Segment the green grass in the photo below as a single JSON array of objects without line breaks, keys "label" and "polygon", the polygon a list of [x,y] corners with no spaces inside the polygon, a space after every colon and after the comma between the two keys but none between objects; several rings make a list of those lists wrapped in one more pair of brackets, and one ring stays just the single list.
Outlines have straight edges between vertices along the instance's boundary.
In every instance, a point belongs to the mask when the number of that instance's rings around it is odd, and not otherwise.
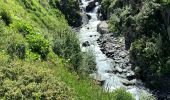
[{"label": "green grass", "polygon": [[[93,69],[95,66],[94,62],[89,60],[86,54],[84,57],[80,51],[79,43],[76,33],[72,32],[64,16],[58,8],[55,8],[48,3],[47,0],[0,0],[0,55],[1,53],[0,62],[0,78],[4,78],[0,82],[0,84],[4,87],[0,89],[0,99],[15,100],[21,100],[22,98],[31,99],[29,98],[43,99],[40,97],[49,98],[58,98],[59,100],[63,100],[63,98],[81,100],[113,100],[114,93],[108,93],[104,92],[100,86],[97,86],[95,82],[87,77],[81,79],[80,75],[78,75],[76,71],[79,67],[81,62],[85,63],[79,68],[85,67]],[[34,81],[30,81],[26,84],[18,79],[20,78],[26,82],[25,76]],[[40,83],[35,80],[39,79],[39,78],[43,80]],[[15,79],[10,78],[16,75]],[[7,75],[4,69],[7,69]],[[28,94],[23,94],[28,91]],[[59,93],[59,95],[56,95],[56,92]],[[65,84],[64,87],[61,83]],[[95,60],[92,57],[91,60]],[[75,69],[70,71],[69,69]],[[84,60],[83,62],[82,57]]]}]

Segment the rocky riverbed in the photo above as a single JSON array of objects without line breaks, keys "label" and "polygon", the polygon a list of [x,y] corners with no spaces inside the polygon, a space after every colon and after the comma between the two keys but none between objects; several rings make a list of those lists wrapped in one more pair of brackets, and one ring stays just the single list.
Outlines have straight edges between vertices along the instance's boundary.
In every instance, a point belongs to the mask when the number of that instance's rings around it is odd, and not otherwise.
[{"label": "rocky riverbed", "polygon": [[[80,45],[82,52],[87,52],[90,48],[96,59],[96,72],[90,75],[93,79],[101,83],[100,85],[107,91],[113,91],[119,88],[124,88],[131,93],[132,93],[136,100],[139,100],[141,96],[143,93],[148,94],[149,94],[141,81],[136,79],[134,72],[131,69],[131,65],[129,62],[129,51],[125,50],[124,39],[123,37],[114,37],[114,35],[109,33],[108,29],[108,25],[106,21],[100,21],[98,18],[98,10],[100,7],[96,1],[96,5],[93,9],[93,10],[89,12],[86,8],[87,8],[91,1],[86,0],[82,0],[82,5],[81,3],[80,7],[82,10],[82,14],[86,16],[83,21],[83,24],[79,32],[79,38],[81,43]],[[87,16],[88,14],[89,18]]]},{"label": "rocky riverbed", "polygon": [[[115,33],[108,33],[108,31],[107,26],[105,22],[100,22],[98,26],[98,31],[101,35],[97,41],[97,42],[99,45],[103,54],[105,54],[108,58],[113,59],[114,67],[112,71],[108,71],[108,73],[113,73],[117,75],[122,78],[123,81],[122,82],[124,85],[130,87],[128,86],[136,85],[138,87],[146,86],[140,81],[135,79],[137,79],[137,78],[132,70],[132,66],[129,60],[130,60],[129,50],[126,50],[125,47],[125,41],[124,36],[118,36],[112,35]],[[162,81],[162,87],[158,90],[152,90],[153,94],[155,94],[159,100],[170,100],[169,91],[168,93],[169,88],[167,84],[170,82],[170,79],[168,78],[166,78],[159,81]]]},{"label": "rocky riverbed", "polygon": [[122,79],[122,83],[126,86],[133,85],[136,83],[135,75],[133,71],[131,69],[131,64],[129,62],[129,51],[125,50],[124,39],[124,38],[120,36],[121,37],[114,37],[113,34],[109,33],[101,35],[99,39],[97,41],[101,48],[101,51],[108,57],[112,59],[113,59],[114,66],[112,71],[108,71],[108,73],[112,73],[116,74],[120,77],[124,79],[123,81]]}]

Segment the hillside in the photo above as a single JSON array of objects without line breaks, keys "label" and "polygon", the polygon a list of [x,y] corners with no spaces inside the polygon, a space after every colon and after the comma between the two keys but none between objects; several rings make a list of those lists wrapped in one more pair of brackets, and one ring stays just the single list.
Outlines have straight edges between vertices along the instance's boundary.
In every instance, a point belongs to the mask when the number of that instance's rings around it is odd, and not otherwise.
[{"label": "hillside", "polygon": [[[170,85],[170,12],[170,0],[0,0],[0,99],[5,100],[88,100],[152,100],[161,99],[159,100],[169,99]],[[137,86],[138,80],[141,80],[142,85],[142,89]],[[118,80],[124,81],[122,83]]]},{"label": "hillside", "polygon": [[[107,93],[103,92],[102,88],[96,85],[97,83],[92,80],[88,77],[90,72],[91,74],[95,68],[95,59],[91,53],[82,53],[80,49],[78,35],[73,31],[69,25],[76,27],[81,25],[80,9],[76,6],[80,5],[77,1],[71,0],[66,1],[62,0],[61,1],[57,0],[1,0],[0,3],[0,70],[0,99],[9,100],[36,100],[92,100],[99,99],[108,100],[112,97],[117,97],[133,99],[130,93],[127,93],[124,89],[120,89],[112,93]],[[121,97],[122,94],[125,97]]]}]

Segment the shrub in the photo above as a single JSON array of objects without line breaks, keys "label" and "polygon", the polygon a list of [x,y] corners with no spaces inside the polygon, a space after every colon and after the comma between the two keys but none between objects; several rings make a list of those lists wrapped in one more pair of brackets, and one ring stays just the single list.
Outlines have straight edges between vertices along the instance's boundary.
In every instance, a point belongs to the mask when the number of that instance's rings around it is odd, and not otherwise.
[{"label": "shrub", "polygon": [[89,51],[82,54],[82,59],[80,59],[81,61],[81,65],[79,67],[78,71],[79,75],[83,77],[87,77],[88,75],[94,73],[92,72],[96,71],[96,66],[95,57],[93,53],[91,52],[93,51]]},{"label": "shrub", "polygon": [[73,66],[73,68],[70,68],[76,71],[79,65],[80,65],[81,53],[79,43],[79,41],[77,37],[76,33],[75,33],[68,29],[66,29],[64,30],[59,31],[57,35],[55,35],[53,40],[54,44],[54,45],[53,49],[56,54],[67,59]]},{"label": "shrub", "polygon": [[41,55],[42,60],[43,59],[46,59],[47,55],[49,52],[49,44],[48,40],[44,38],[41,34],[28,34],[30,35],[26,35],[28,36],[26,37],[29,44],[29,48],[30,48],[32,52],[39,53],[37,54]]},{"label": "shrub", "polygon": [[117,15],[113,14],[110,19],[109,22],[109,31],[112,32],[118,33],[119,31],[119,24],[120,20]]},{"label": "shrub", "polygon": [[[67,20],[69,25],[76,27],[77,27],[81,25],[81,18],[79,4],[78,0],[71,0],[63,1],[65,0],[60,0],[60,3],[59,8],[65,16],[65,17]],[[57,6],[57,1],[56,4]]]},{"label": "shrub", "polygon": [[41,56],[39,54],[32,52],[29,50],[27,50],[26,53],[26,60],[30,61],[34,61],[41,60]]},{"label": "shrub", "polygon": [[10,13],[4,10],[1,10],[0,13],[0,19],[2,19],[7,26],[10,26],[8,25],[12,23],[12,19]]},{"label": "shrub", "polygon": [[169,75],[170,71],[170,59],[168,59],[163,67],[162,72],[163,74],[168,75]]},{"label": "shrub", "polygon": [[73,93],[70,88],[66,86],[63,82],[60,81],[60,82],[54,77],[54,73],[50,70],[42,66],[42,65],[45,66],[49,65],[46,63],[24,63],[19,61],[15,61],[8,65],[4,66],[0,65],[0,77],[1,81],[0,90],[0,99],[12,100],[31,99],[44,99],[65,100],[69,100],[73,99]]},{"label": "shrub", "polygon": [[26,48],[26,42],[20,34],[14,34],[16,35],[12,34],[9,38],[7,46],[7,51],[9,55],[13,58],[16,56],[20,58],[20,59],[24,59],[25,58]]},{"label": "shrub", "polygon": [[14,23],[12,27],[16,27],[19,33],[20,33],[24,36],[22,37],[26,37],[26,35],[30,34],[34,34],[34,30],[33,30],[32,26],[25,22],[21,21],[18,20],[18,21]]},{"label": "shrub", "polygon": [[[155,43],[149,41],[145,38],[144,40],[144,36],[143,38],[136,40],[133,44],[132,42],[131,53],[131,62],[135,65],[133,66],[138,66],[143,70],[141,70],[143,74],[143,75],[140,76],[147,77],[145,76],[147,72],[148,75],[152,75],[154,72],[155,74],[154,66],[151,70],[151,64],[152,66],[156,65],[153,63],[158,60],[157,55],[156,46],[155,48]],[[148,74],[149,72],[150,74]],[[148,62],[149,61],[151,62]]]},{"label": "shrub", "polygon": [[113,100],[135,100],[132,95],[128,92],[127,93],[125,89],[117,89],[117,91],[116,89],[114,93],[113,91],[113,98],[112,96]]},{"label": "shrub", "polygon": [[147,93],[142,93],[140,97],[140,100],[157,100],[155,96]]}]

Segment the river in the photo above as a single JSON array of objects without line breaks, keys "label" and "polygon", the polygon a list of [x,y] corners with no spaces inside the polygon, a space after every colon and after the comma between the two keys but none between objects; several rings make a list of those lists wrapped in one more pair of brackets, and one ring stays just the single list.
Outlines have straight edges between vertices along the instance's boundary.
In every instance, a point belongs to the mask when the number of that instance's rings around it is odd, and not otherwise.
[{"label": "river", "polygon": [[[91,46],[84,47],[81,45],[81,48],[82,52],[87,52],[89,49],[92,50],[93,54],[95,55],[96,61],[97,66],[96,64],[97,71],[89,76],[93,77],[95,80],[104,81],[103,88],[107,91],[113,91],[118,88],[124,88],[128,91],[133,94],[134,97],[138,100],[140,99],[141,94],[146,93],[148,93],[144,87],[138,85],[125,86],[122,82],[122,78],[113,73],[108,73],[108,71],[112,71],[113,69],[113,60],[109,58],[104,54],[103,54],[99,45],[97,42],[98,38],[99,40],[100,35],[97,31],[97,25],[101,22],[97,17],[97,11],[99,7],[99,5],[96,6],[91,12],[87,12],[84,10],[90,0],[82,0],[82,5],[80,5],[81,9],[83,9],[82,12],[91,16],[91,18],[87,24],[84,24],[80,30],[79,34],[79,38],[82,45],[83,43],[88,41],[90,45]],[[136,82],[138,81],[136,80],[135,80]],[[98,4],[97,2],[96,4]]]}]

